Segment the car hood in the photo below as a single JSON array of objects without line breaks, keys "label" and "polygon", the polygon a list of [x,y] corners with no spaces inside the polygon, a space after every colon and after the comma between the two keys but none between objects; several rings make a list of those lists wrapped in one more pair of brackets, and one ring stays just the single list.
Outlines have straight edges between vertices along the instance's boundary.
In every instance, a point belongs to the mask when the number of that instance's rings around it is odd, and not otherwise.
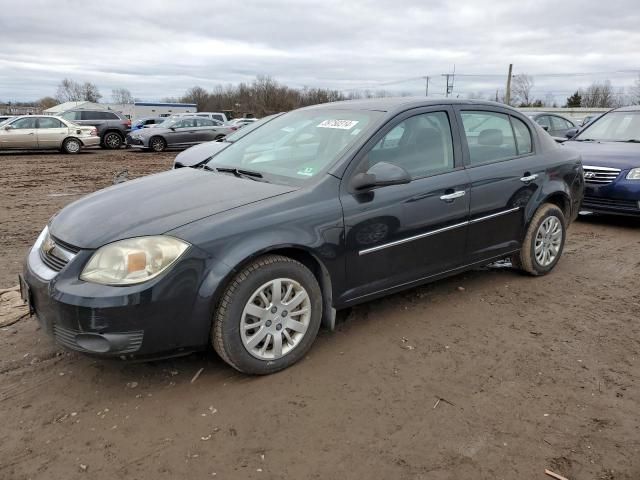
[{"label": "car hood", "polygon": [[640,167],[640,144],[635,143],[613,142],[587,142],[573,141],[569,140],[562,144],[564,147],[573,149],[581,154],[583,165],[592,166],[599,166],[613,168],[617,168],[622,170],[631,168]]},{"label": "car hood", "polygon": [[49,226],[51,234],[62,241],[79,248],[94,249],[111,242],[131,237],[160,234],[205,217],[294,191],[295,187],[272,184],[201,170],[185,168],[170,171],[119,184],[96,192],[74,202],[63,209],[53,218]]},{"label": "car hood", "polygon": [[174,163],[179,163],[183,166],[187,167],[196,165],[201,162],[207,159],[228,147],[232,143],[226,142],[211,141],[194,146],[183,151],[176,156]]}]

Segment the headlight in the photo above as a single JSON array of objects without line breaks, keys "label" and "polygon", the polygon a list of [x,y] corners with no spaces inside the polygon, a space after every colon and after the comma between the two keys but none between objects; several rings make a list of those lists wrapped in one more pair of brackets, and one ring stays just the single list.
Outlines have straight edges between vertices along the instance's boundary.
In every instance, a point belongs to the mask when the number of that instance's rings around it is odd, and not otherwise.
[{"label": "headlight", "polygon": [[634,168],[630,170],[626,177],[626,179],[631,180],[640,180],[640,168]]},{"label": "headlight", "polygon": [[115,242],[99,248],[92,256],[80,275],[80,279],[90,282],[108,285],[130,285],[144,282],[155,277],[168,268],[182,255],[190,244],[176,238],[167,236],[149,236],[129,239]]}]

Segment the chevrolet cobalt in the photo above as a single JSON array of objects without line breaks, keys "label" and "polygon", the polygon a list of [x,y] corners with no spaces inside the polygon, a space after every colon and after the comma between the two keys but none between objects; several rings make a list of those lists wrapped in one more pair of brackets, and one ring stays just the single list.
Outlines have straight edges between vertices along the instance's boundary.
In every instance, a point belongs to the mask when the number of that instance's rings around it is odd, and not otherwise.
[{"label": "chevrolet cobalt", "polygon": [[570,149],[559,147],[546,132],[517,110],[490,102],[390,98],[325,104],[296,110],[276,118],[216,154],[200,168],[180,168],[110,187],[71,203],[52,218],[28,253],[21,282],[22,294],[45,329],[61,344],[76,351],[126,359],[173,355],[204,349],[211,343],[218,354],[235,369],[251,374],[267,374],[286,368],[301,359],[310,348],[321,325],[332,327],[337,310],[509,257],[515,266],[534,276],[549,273],[561,258],[569,224],[578,214],[584,188],[581,158]]}]

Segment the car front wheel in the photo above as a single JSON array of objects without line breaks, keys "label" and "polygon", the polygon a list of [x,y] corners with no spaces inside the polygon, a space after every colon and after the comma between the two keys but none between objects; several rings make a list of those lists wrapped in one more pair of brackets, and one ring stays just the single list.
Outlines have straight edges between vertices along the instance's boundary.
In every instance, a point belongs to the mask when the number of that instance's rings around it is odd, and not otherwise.
[{"label": "car front wheel", "polygon": [[165,140],[161,137],[154,137],[150,139],[149,144],[150,149],[155,152],[161,152],[165,150],[167,145]]},{"label": "car front wheel", "polygon": [[270,374],[291,366],[304,356],[314,341],[320,326],[322,314],[322,292],[312,272],[298,261],[279,255],[267,255],[254,261],[237,274],[225,289],[214,317],[212,333],[212,342],[215,350],[224,360],[239,371],[250,374]]},{"label": "car front wheel", "polygon": [[566,223],[563,211],[556,205],[547,203],[540,207],[531,220],[520,251],[513,259],[514,266],[534,276],[546,275],[557,265],[563,251],[566,237]]}]

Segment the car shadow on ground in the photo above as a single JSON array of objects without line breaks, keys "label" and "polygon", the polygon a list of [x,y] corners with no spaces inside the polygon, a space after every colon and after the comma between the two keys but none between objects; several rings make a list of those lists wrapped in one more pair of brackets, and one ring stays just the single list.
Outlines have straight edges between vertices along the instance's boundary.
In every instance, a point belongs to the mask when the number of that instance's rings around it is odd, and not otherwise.
[{"label": "car shadow on ground", "polygon": [[617,215],[591,214],[582,214],[578,216],[578,221],[589,224],[626,228],[640,228],[640,217]]}]

